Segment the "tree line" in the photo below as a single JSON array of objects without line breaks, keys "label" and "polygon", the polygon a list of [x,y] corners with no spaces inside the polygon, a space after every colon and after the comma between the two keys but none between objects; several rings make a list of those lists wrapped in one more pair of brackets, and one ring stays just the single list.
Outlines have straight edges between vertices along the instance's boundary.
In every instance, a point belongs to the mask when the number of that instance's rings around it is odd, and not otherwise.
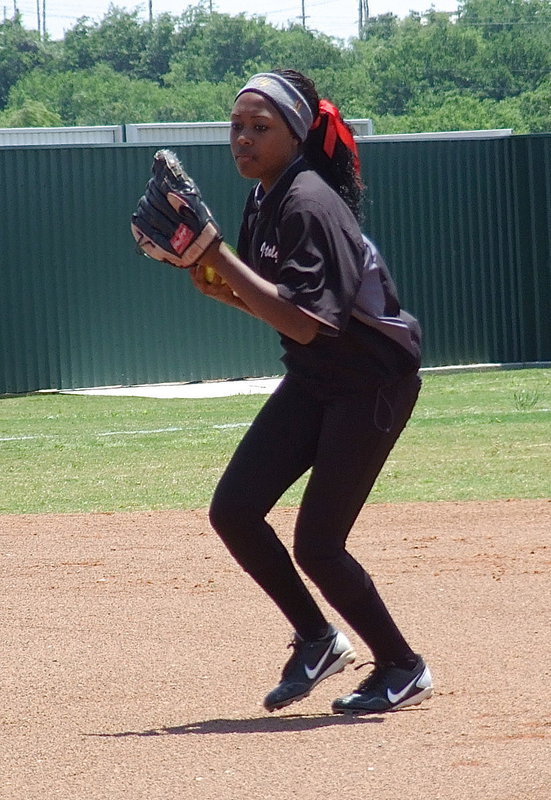
[{"label": "tree line", "polygon": [[518,133],[551,132],[551,0],[464,0],[454,15],[432,10],[401,19],[390,13],[367,19],[359,36],[345,42],[294,24],[275,28],[263,16],[230,15],[211,12],[205,0],[175,16],[164,12],[145,22],[133,11],[111,6],[100,22],[83,17],[56,42],[24,27],[19,14],[0,23],[0,127],[120,124],[138,122],[204,121],[227,119],[237,90],[252,73],[287,66],[303,71],[314,79],[321,94],[339,105],[347,118],[373,118],[376,133],[512,128]]}]

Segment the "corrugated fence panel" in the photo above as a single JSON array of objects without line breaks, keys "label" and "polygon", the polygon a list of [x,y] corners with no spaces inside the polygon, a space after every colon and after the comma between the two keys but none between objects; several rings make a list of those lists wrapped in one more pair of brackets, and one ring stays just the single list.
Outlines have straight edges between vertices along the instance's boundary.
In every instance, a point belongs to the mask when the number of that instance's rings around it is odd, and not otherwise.
[{"label": "corrugated fence panel", "polygon": [[[129,229],[129,218],[147,181],[155,145],[107,145],[0,148],[0,394],[20,393],[39,389],[199,380],[281,373],[279,339],[266,325],[199,295],[185,273],[138,256]],[[425,333],[425,366],[480,362],[531,362],[551,359],[551,336],[549,323],[551,208],[551,135],[491,139],[360,142],[367,193],[365,230],[379,245],[396,278],[405,307],[420,317]],[[230,244],[235,242],[244,201],[251,184],[237,177],[227,145],[174,145],[214,211]]]},{"label": "corrugated fence panel", "polygon": [[[280,373],[278,335],[247,315],[236,313],[198,294],[185,273],[137,255],[129,229],[129,218],[147,181],[155,146],[17,148],[0,150],[2,286],[0,305],[1,358],[0,393],[19,393],[38,389],[163,382]],[[230,243],[235,238],[248,185],[236,179],[227,146],[188,147],[182,157],[208,197],[216,199],[217,215]]]},{"label": "corrugated fence panel", "polygon": [[520,267],[515,220],[514,178],[511,151],[516,141],[504,138],[495,140],[466,140],[419,142],[375,142],[362,144],[362,159],[368,191],[367,228],[382,249],[396,277],[404,305],[418,315],[423,325],[425,340],[425,365],[495,362],[526,360],[527,354],[521,347],[519,324],[520,310],[516,276]]},{"label": "corrugated fence panel", "polygon": [[513,154],[515,180],[512,193],[512,199],[515,205],[515,228],[518,233],[516,257],[519,265],[515,284],[511,287],[519,299],[519,332],[521,347],[527,361],[549,360],[551,351],[551,136],[525,136],[516,138]]},{"label": "corrugated fence panel", "polygon": [[15,128],[0,128],[0,146],[48,145],[81,144],[110,144],[123,141],[123,127],[118,125],[110,126],[92,126]]}]

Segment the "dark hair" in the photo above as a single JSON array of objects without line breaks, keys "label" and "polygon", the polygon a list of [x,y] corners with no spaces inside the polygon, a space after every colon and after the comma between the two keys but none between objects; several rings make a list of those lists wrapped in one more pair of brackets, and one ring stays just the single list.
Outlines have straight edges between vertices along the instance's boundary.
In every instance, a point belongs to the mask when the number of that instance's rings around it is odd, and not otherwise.
[{"label": "dark hair", "polygon": [[[360,220],[362,195],[364,187],[360,177],[356,174],[354,155],[344,143],[338,140],[332,158],[325,153],[323,147],[327,123],[327,119],[322,117],[321,124],[309,132],[303,147],[303,153],[310,166],[335,190],[348,206],[356,218]],[[319,105],[320,99],[314,82],[303,74],[294,70],[286,69],[277,69],[272,71],[279,74],[299,90],[306,100],[312,112],[315,121],[319,115]],[[354,133],[353,127],[344,123],[349,130]]]}]

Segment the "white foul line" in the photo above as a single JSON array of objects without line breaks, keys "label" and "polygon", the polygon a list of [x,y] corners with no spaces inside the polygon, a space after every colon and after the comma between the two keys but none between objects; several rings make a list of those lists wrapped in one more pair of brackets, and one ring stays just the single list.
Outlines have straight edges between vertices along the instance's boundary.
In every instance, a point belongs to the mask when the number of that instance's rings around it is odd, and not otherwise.
[{"label": "white foul line", "polygon": [[[179,432],[187,430],[185,427],[170,427],[166,428],[133,430],[126,430],[110,431],[91,434],[91,436],[102,437],[130,435],[143,435]],[[32,440],[43,438],[56,438],[56,435],[39,434],[35,435],[28,435],[5,437],[0,437],[0,442],[6,442]],[[241,422],[239,423],[232,423],[217,425],[213,425],[212,427],[219,430],[237,428],[249,427],[251,422]]]}]

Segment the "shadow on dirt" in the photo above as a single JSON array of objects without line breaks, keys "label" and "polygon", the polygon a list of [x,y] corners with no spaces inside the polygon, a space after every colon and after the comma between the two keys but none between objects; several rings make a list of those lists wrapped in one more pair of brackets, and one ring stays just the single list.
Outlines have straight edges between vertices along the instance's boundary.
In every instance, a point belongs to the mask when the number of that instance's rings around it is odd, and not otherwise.
[{"label": "shadow on dirt", "polygon": [[275,717],[269,717],[241,719],[214,719],[187,723],[179,726],[165,727],[141,731],[127,731],[111,733],[95,733],[83,734],[87,736],[105,738],[141,737],[173,735],[249,734],[287,732],[312,730],[329,726],[359,724],[376,724],[383,723],[384,719],[380,716],[361,717],[329,715],[287,715]]}]

